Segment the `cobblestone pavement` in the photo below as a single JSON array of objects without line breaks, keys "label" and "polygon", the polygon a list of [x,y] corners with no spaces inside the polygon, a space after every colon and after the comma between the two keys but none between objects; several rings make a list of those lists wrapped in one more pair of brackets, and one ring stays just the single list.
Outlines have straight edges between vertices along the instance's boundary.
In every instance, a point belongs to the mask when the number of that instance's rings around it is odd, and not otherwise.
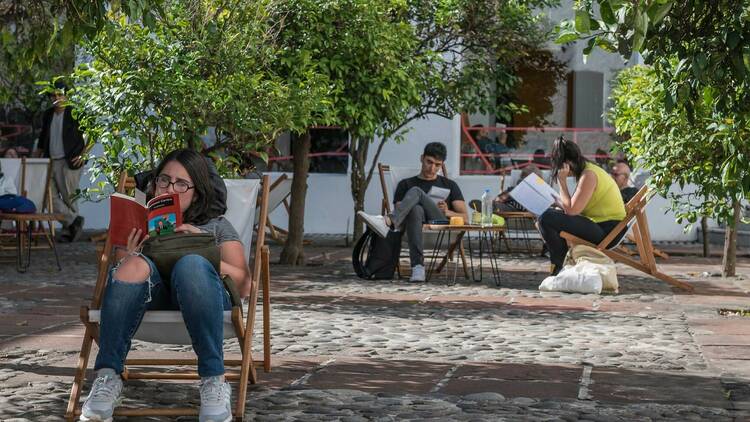
[{"label": "cobblestone pavement", "polygon": [[[719,309],[749,309],[750,259],[740,259],[738,281],[712,277],[719,267],[719,260],[677,256],[661,264],[664,270],[696,285],[696,294],[689,295],[621,266],[618,295],[542,293],[536,289],[548,264],[541,258],[503,254],[501,286],[470,282],[448,283],[444,275],[422,285],[399,281],[362,281],[352,275],[348,248],[318,245],[307,248],[310,265],[299,268],[272,265],[272,372],[259,372],[260,382],[251,386],[247,406],[248,420],[352,421],[439,420],[477,421],[516,420],[565,421],[697,420],[750,421],[750,320],[746,317],[719,315]],[[26,421],[62,420],[83,331],[78,319],[79,307],[89,301],[96,272],[93,245],[82,242],[61,247],[64,272],[55,271],[49,251],[33,251],[34,266],[28,273],[18,274],[7,260],[0,263],[0,420]],[[125,406],[198,404],[197,388],[191,384],[126,381]],[[134,342],[132,356],[192,357],[191,347]],[[227,341],[226,353],[235,357],[240,352],[236,341]],[[260,334],[256,332],[256,358],[261,354]]]}]

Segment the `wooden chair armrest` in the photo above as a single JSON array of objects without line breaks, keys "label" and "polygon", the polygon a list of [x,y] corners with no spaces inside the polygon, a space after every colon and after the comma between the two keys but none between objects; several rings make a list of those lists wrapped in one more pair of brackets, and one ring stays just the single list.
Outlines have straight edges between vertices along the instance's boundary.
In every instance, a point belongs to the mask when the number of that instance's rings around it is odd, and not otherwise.
[{"label": "wooden chair armrest", "polygon": [[535,219],[534,214],[531,213],[526,211],[505,211],[496,213],[495,214],[505,218],[528,218]]}]

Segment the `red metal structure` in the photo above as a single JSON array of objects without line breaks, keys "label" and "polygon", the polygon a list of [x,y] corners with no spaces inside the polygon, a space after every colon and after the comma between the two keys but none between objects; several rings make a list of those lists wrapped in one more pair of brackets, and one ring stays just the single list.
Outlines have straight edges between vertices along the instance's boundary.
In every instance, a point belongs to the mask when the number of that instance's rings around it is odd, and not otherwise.
[{"label": "red metal structure", "polygon": [[[553,133],[572,133],[572,140],[577,143],[579,142],[579,134],[586,133],[597,133],[608,134],[614,131],[610,128],[579,128],[557,127],[504,127],[482,126],[468,126],[462,117],[461,131],[462,145],[468,143],[474,151],[473,153],[461,153],[461,158],[479,158],[485,168],[483,170],[461,169],[461,174],[482,174],[489,175],[506,173],[513,169],[519,169],[527,166],[532,163],[534,159],[541,159],[550,157],[546,154],[520,153],[519,152],[499,153],[487,153],[482,151],[477,142],[470,132],[486,131],[491,132],[530,132]],[[509,159],[514,158],[527,159],[528,161],[524,163],[518,163],[506,166],[498,167],[490,160],[496,158],[505,158]],[[590,158],[609,158],[609,155],[586,154]],[[542,169],[549,168],[547,164],[533,163]]]}]

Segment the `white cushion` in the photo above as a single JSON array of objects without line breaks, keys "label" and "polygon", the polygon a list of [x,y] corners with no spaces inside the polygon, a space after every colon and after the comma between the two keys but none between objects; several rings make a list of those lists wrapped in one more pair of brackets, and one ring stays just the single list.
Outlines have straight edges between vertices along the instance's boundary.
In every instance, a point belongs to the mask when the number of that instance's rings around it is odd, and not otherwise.
[{"label": "white cushion", "polygon": [[[139,340],[156,343],[165,344],[180,344],[184,345],[193,344],[187,330],[180,311],[165,311],[157,310],[146,312],[139,328],[134,337]],[[223,323],[224,329],[223,338],[234,338],[236,335],[231,318],[231,311],[223,311]],[[100,310],[89,310],[89,321],[99,323],[100,321]]]}]

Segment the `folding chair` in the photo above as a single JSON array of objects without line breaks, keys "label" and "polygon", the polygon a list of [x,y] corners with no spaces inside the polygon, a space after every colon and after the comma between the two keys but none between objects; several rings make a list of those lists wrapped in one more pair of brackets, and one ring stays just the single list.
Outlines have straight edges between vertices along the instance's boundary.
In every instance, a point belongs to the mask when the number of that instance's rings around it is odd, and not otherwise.
[{"label": "folding chair", "polygon": [[[694,291],[692,286],[660,271],[656,266],[652,242],[645,210],[647,204],[653,195],[653,191],[649,191],[648,186],[643,186],[638,192],[626,205],[626,216],[618,225],[614,227],[606,237],[596,245],[564,231],[559,234],[571,245],[584,244],[598,249],[615,261],[623,263],[665,282],[690,292]],[[620,236],[620,240],[612,244],[619,234],[632,226],[633,235],[640,259],[636,260],[616,249],[625,236]]]},{"label": "folding chair", "polygon": [[[378,169],[383,197],[381,207],[381,213],[385,215],[391,212],[391,207],[390,202],[394,195],[398,182],[403,179],[409,177],[419,174],[420,169],[415,167],[395,167],[380,163],[378,163]],[[452,257],[455,250],[458,247],[465,276],[469,279],[468,266],[466,260],[462,239],[466,232],[459,232],[456,237],[449,246],[447,252],[439,264],[436,268],[435,272],[439,273],[446,264]],[[443,164],[441,171],[442,175],[447,176],[447,171]],[[400,265],[397,265],[397,271],[400,278],[402,275]]]},{"label": "folding chair", "polygon": [[[240,367],[240,373],[226,371],[226,380],[237,380],[239,384],[236,404],[233,414],[236,421],[243,420],[247,391],[247,382],[255,383],[258,379],[254,366],[262,366],[266,372],[270,371],[270,295],[269,250],[265,243],[265,224],[268,208],[269,178],[265,175],[262,180],[226,180],[228,194],[226,218],[234,225],[243,240],[252,237],[255,207],[247,204],[254,204],[260,189],[260,222],[254,250],[253,275],[253,284],[250,295],[247,315],[244,320],[241,305],[224,312],[224,338],[238,337],[242,359],[224,359],[226,367]],[[111,240],[108,236],[101,258],[96,285],[90,307],[81,307],[81,319],[86,327],[76,372],[66,413],[66,420],[72,421],[81,413],[80,396],[91,349],[92,343],[98,340],[101,303],[106,283],[112,249]],[[180,311],[147,311],[134,338],[152,342],[175,344],[192,344],[185,326]],[[132,372],[127,366],[146,366],[197,365],[197,359],[126,359],[126,368],[122,375],[123,379],[200,379],[196,372]],[[254,362],[251,352],[259,285],[263,284],[263,326],[264,362]],[[195,408],[117,408],[114,414],[118,416],[163,416],[198,415],[199,410]],[[122,176],[117,190],[123,191],[126,186],[134,186],[132,180]],[[249,249],[246,244],[246,254],[249,258]]]},{"label": "folding chair", "polygon": [[[64,215],[54,212],[51,193],[51,159],[29,159],[21,158],[19,193],[33,202],[38,210],[33,214],[0,213],[0,221],[7,220],[14,221],[16,230],[15,236],[16,240],[16,267],[18,272],[25,272],[30,265],[31,251],[34,237],[43,237],[46,242],[45,247],[51,247],[54,252],[58,269],[62,269],[60,263],[55,241],[55,222],[64,220]],[[48,228],[43,227],[45,222]]]},{"label": "folding chair", "polygon": [[[288,232],[273,224],[270,218],[270,214],[283,204],[288,214],[289,211],[289,204],[288,200],[291,194],[292,180],[287,174],[281,174],[270,186],[268,213],[266,224],[271,238],[279,244],[285,243]],[[255,224],[257,225],[259,221],[259,215],[256,213]],[[309,239],[302,242],[306,245],[312,243]]]}]

